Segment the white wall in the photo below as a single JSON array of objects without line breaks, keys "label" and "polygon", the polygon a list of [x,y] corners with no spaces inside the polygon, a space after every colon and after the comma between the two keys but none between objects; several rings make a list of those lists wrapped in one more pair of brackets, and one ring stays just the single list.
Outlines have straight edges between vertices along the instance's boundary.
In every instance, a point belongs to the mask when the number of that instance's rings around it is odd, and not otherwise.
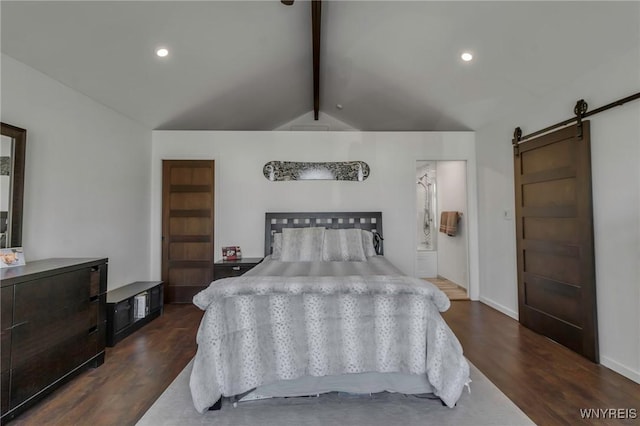
[{"label": "white wall", "polygon": [[441,211],[457,211],[463,214],[459,221],[456,236],[449,236],[440,232],[436,232],[438,253],[437,258],[437,270],[439,275],[463,287],[468,289],[467,256],[467,218],[466,161],[439,161],[436,166],[437,194],[437,223],[435,229],[439,229]]},{"label": "white wall", "polygon": [[314,111],[310,111],[297,118],[274,129],[276,131],[354,131],[358,130],[328,114],[321,112],[318,115],[318,120],[314,120]]},{"label": "white wall", "polygon": [[[409,275],[414,275],[416,238],[415,231],[415,161],[423,159],[464,159],[469,163],[470,220],[474,225],[476,220],[475,147],[473,133],[367,132],[220,132],[154,131],[152,139],[152,174],[151,263],[153,276],[159,279],[161,266],[161,167],[163,159],[214,159],[216,163],[216,178],[215,249],[218,254],[222,245],[241,245],[244,256],[263,256],[264,213],[268,211],[382,211],[384,220],[385,254],[396,266]],[[308,161],[336,161],[359,160],[367,162],[371,169],[371,176],[364,182],[312,181],[270,182],[262,174],[263,165],[270,160]],[[477,287],[477,227],[471,226],[471,255],[472,287]]]},{"label": "white wall", "polygon": [[[591,117],[592,169],[598,315],[601,363],[640,383],[640,166],[640,100],[625,105]],[[503,216],[513,214],[514,203],[513,157],[510,142],[515,127],[520,126],[526,134],[571,117],[576,100],[583,98],[589,103],[591,110],[637,92],[640,85],[640,51],[636,49],[618,60],[606,63],[576,80],[574,84],[556,91],[545,99],[527,101],[534,106],[477,131],[478,184],[481,300],[517,319],[517,277],[514,221]]]},{"label": "white wall", "polygon": [[1,80],[2,86],[1,111],[2,121],[27,130],[23,241],[27,262],[50,257],[109,257],[108,287],[112,289],[133,281],[149,279],[149,226],[150,148],[151,132],[127,118],[21,63],[3,54],[1,66]]}]

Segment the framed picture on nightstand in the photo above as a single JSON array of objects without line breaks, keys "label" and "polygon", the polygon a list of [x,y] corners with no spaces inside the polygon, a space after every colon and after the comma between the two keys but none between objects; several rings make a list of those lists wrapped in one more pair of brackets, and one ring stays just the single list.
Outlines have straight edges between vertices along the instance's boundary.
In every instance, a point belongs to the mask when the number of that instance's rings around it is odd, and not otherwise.
[{"label": "framed picture on nightstand", "polygon": [[241,250],[239,246],[229,246],[227,247],[222,247],[222,256],[223,260],[237,260],[242,258],[242,255]]}]

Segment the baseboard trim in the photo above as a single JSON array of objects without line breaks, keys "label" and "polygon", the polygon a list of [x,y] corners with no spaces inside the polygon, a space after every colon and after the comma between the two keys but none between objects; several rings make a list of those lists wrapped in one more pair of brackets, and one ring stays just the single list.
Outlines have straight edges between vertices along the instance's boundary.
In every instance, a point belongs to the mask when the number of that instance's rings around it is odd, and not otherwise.
[{"label": "baseboard trim", "polygon": [[600,363],[604,366],[626,377],[635,382],[640,384],[640,372],[634,370],[605,356],[600,356]]},{"label": "baseboard trim", "polygon": [[480,302],[484,303],[491,307],[508,316],[509,316],[517,321],[519,320],[519,318],[518,313],[486,297],[480,297]]}]

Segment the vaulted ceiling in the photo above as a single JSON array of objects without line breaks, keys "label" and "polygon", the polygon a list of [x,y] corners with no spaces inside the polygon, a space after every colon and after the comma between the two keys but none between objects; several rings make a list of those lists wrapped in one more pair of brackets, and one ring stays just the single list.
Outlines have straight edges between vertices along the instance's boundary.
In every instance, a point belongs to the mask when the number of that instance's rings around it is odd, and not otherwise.
[{"label": "vaulted ceiling", "polygon": [[[513,109],[544,98],[592,68],[640,47],[640,2],[545,2],[323,1],[320,67],[320,111],[361,130],[474,130]],[[151,129],[234,130],[272,130],[313,110],[310,2],[299,0],[287,7],[277,0],[257,1],[149,1],[127,2],[75,1],[65,2],[1,1],[1,52],[30,66]],[[459,57],[464,50],[474,53],[474,60],[466,64]],[[162,45],[171,51],[166,58],[156,57],[155,50]]]}]

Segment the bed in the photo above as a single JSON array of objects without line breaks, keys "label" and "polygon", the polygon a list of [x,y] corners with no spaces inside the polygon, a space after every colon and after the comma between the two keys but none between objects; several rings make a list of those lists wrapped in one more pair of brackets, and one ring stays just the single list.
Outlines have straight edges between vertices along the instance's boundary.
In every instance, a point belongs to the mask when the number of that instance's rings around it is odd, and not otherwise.
[{"label": "bed", "polygon": [[197,335],[198,347],[190,380],[191,393],[195,408],[200,412],[220,408],[223,396],[240,401],[264,398],[314,395],[335,391],[361,394],[386,391],[420,395],[433,395],[449,407],[454,407],[465,386],[469,384],[469,367],[458,340],[440,315],[450,304],[448,298],[431,283],[404,275],[384,257],[381,212],[324,213],[267,213],[265,217],[265,260],[242,276],[218,280],[193,297],[194,303],[205,311]]}]

